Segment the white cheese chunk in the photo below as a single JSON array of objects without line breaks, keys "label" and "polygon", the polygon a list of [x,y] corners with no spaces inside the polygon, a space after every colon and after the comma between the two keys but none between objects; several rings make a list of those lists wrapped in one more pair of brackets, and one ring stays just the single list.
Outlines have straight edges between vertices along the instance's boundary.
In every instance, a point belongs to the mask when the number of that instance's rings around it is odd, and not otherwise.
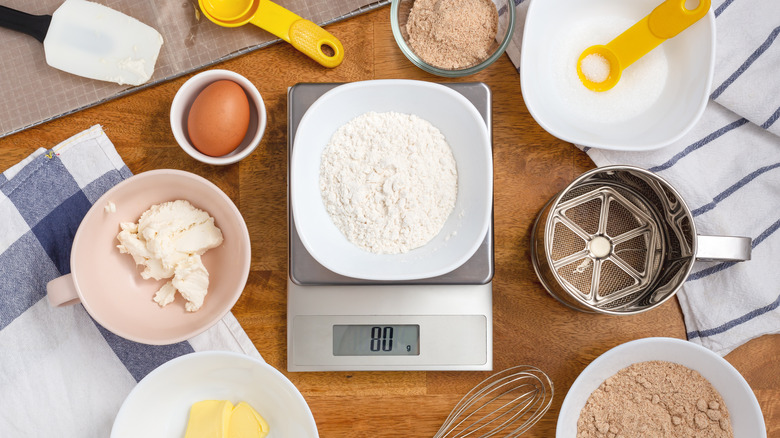
[{"label": "white cheese chunk", "polygon": [[196,311],[202,306],[206,293],[209,282],[209,275],[199,255],[195,254],[188,257],[183,263],[179,263],[176,267],[174,276],[172,281],[173,285],[186,300],[185,309],[188,311]]},{"label": "white cheese chunk", "polygon": [[172,281],[167,281],[156,293],[154,297],[154,301],[158,303],[160,306],[164,306],[174,301],[175,297],[176,289],[173,285]]},{"label": "white cheese chunk", "polygon": [[209,284],[209,275],[201,260],[200,256],[208,250],[221,245],[223,238],[221,231],[214,223],[214,218],[204,211],[196,208],[183,199],[152,206],[142,214],[137,224],[126,222],[120,223],[121,232],[117,235],[119,252],[131,255],[136,264],[145,267],[141,274],[142,278],[159,280],[173,278],[155,293],[154,301],[163,306],[173,302],[176,290],[186,299],[185,309],[192,312],[197,310],[202,306]]}]

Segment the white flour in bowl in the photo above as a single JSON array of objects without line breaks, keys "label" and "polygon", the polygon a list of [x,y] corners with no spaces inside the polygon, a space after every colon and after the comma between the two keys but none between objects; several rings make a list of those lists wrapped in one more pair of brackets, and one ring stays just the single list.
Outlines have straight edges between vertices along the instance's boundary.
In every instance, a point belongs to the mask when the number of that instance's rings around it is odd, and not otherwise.
[{"label": "white flour in bowl", "polygon": [[350,241],[361,248],[373,253],[392,254],[404,253],[426,244],[438,234],[454,207],[457,195],[457,166],[450,147],[441,132],[430,123],[414,115],[391,112],[380,113],[368,112],[348,122],[336,131],[323,152],[320,170],[320,189],[326,209],[335,224]]}]

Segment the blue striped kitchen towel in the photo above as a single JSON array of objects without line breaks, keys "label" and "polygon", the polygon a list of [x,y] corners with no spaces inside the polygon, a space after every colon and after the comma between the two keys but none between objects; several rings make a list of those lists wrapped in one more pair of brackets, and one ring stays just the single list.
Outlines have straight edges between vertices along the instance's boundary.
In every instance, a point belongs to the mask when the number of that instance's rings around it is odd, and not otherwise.
[{"label": "blue striped kitchen towel", "polygon": [[[677,188],[692,210],[699,234],[750,236],[753,240],[752,261],[739,263],[697,262],[692,273],[678,294],[684,317],[688,339],[723,355],[749,340],[763,335],[780,333],[780,270],[777,265],[780,255],[780,162],[780,63],[780,0],[713,0],[712,6],[716,19],[716,61],[710,100],[702,118],[687,135],[672,145],[652,152],[622,152],[594,149],[586,150],[597,166],[624,164],[639,166],[653,171]],[[515,0],[520,24],[507,51],[515,66],[519,66],[523,24],[530,0]]]},{"label": "blue striped kitchen towel", "polygon": [[109,332],[92,320],[81,304],[53,309],[45,298],[47,282],[70,271],[69,262],[71,244],[80,221],[94,202],[107,190],[131,174],[100,126],[96,125],[47,150],[41,148],[0,176],[0,437],[108,437],[120,404],[137,382],[156,367],[177,356],[201,350],[224,350],[241,352],[259,358],[259,354],[231,312],[212,328],[188,341],[166,346],[151,346],[128,341]]}]

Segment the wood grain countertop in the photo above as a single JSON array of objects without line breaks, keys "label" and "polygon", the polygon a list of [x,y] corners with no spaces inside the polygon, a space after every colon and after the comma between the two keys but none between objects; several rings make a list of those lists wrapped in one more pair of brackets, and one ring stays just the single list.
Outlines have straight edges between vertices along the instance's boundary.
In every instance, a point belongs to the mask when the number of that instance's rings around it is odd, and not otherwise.
[{"label": "wood grain countertop", "polygon": [[[47,148],[95,124],[100,123],[133,174],[159,168],[183,169],[212,180],[236,203],[248,224],[253,252],[249,282],[233,311],[265,360],[288,376],[308,401],[323,438],[376,437],[431,437],[460,397],[491,372],[332,372],[290,373],[286,371],[286,292],[288,255],[286,196],[287,158],[287,88],[300,82],[348,82],[374,79],[403,78],[437,82],[484,82],[491,88],[493,97],[495,277],[493,281],[494,367],[496,371],[518,364],[536,365],[550,375],[556,392],[551,409],[526,437],[552,437],[563,398],[578,374],[594,359],[611,348],[634,339],[657,336],[685,338],[683,318],[676,298],[650,312],[628,317],[597,316],[568,310],[548,295],[537,280],[529,257],[530,227],[546,201],[594,164],[583,152],[545,132],[530,115],[523,102],[518,74],[506,55],[485,71],[463,79],[445,79],[427,74],[412,65],[397,48],[391,32],[388,6],[328,27],[345,44],[346,60],[337,69],[324,69],[287,45],[279,44],[218,65],[246,76],[257,86],[266,103],[269,119],[264,139],[256,151],[241,163],[225,167],[208,166],[192,159],[178,147],[171,132],[168,119],[171,100],[188,75],[0,139],[0,169],[6,169],[40,147]],[[748,381],[760,403],[770,437],[780,437],[780,335],[753,339],[725,357]]]}]

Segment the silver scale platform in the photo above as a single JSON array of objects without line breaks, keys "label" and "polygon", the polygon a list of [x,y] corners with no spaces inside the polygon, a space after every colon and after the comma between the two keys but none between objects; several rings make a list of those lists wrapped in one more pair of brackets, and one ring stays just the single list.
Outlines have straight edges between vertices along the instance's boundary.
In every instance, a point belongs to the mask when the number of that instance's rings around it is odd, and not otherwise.
[{"label": "silver scale platform", "polygon": [[[481,246],[465,264],[451,272],[434,278],[399,282],[370,281],[342,276],[323,267],[307,252],[297,233],[291,212],[288,211],[289,227],[289,266],[287,322],[288,346],[287,369],[291,371],[430,370],[492,370],[492,280],[494,272],[493,227],[492,221]],[[291,155],[298,124],[306,111],[321,95],[340,84],[336,83],[300,83],[288,89],[288,160]],[[456,83],[446,85],[459,92],[472,102],[485,120],[492,137],[490,88],[483,83]]]}]

